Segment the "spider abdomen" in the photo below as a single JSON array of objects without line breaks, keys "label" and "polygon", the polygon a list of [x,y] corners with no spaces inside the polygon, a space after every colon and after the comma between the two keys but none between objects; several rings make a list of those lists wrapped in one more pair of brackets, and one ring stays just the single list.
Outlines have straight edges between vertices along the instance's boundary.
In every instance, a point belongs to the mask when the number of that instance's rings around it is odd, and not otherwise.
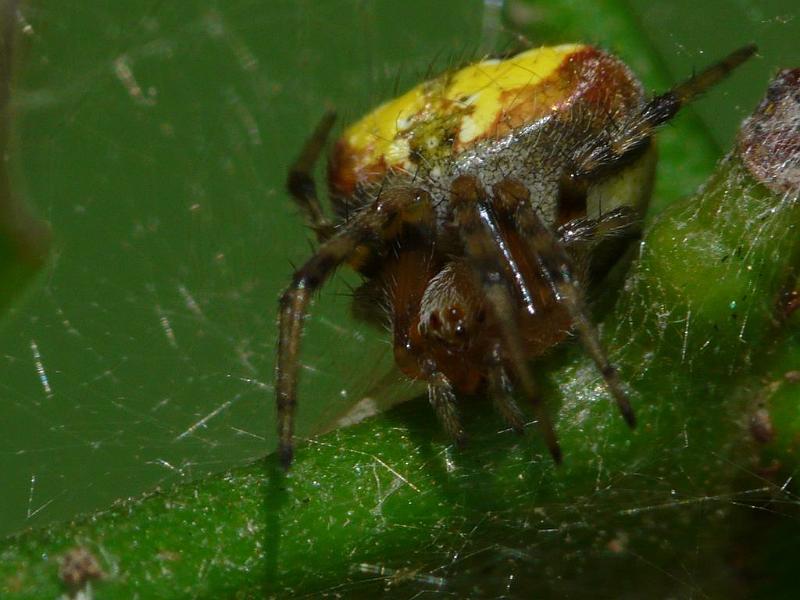
[{"label": "spider abdomen", "polygon": [[[435,191],[448,189],[451,180],[466,171],[488,186],[512,175],[521,180],[540,202],[550,195],[549,204],[554,204],[553,191],[570,160],[584,141],[622,122],[644,102],[640,83],[622,61],[594,47],[574,43],[528,50],[506,60],[488,59],[441,75],[380,106],[342,132],[329,162],[329,182],[333,199],[347,198],[352,210],[353,197],[372,190],[388,178],[412,179]],[[542,210],[551,217],[555,206]]]}]

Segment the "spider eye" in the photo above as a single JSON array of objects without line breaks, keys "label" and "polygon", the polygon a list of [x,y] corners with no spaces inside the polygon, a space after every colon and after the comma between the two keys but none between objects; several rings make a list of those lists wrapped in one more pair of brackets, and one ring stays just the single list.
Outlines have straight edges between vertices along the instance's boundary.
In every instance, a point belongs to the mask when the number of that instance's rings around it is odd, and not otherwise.
[{"label": "spider eye", "polygon": [[437,312],[431,312],[429,319],[429,325],[435,330],[439,330],[441,327],[441,321],[439,317]]},{"label": "spider eye", "polygon": [[451,306],[449,309],[449,316],[451,321],[455,321],[460,320],[463,316],[463,311],[457,306]]}]

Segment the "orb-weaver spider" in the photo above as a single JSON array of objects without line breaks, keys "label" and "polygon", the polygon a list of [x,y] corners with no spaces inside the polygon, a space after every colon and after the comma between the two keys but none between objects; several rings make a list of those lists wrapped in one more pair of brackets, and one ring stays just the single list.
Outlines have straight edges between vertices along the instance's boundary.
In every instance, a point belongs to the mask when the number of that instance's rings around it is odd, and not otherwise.
[{"label": "orb-weaver spider", "polygon": [[609,361],[585,306],[584,290],[600,256],[620,255],[620,249],[640,234],[642,216],[648,202],[655,163],[653,130],[755,53],[755,46],[746,46],[664,94],[647,99],[634,75],[619,59],[590,46],[566,45],[529,50],[505,60],[486,60],[426,82],[378,108],[347,129],[337,143],[329,163],[330,198],[336,219],[325,217],[311,174],[334,122],[332,113],[325,116],[289,172],[288,187],[320,244],[313,256],[297,270],[280,300],[277,381],[279,453],[284,466],[291,464],[300,339],[312,294],[344,263],[366,278],[358,296],[390,322],[397,365],[408,377],[427,381],[431,405],[451,438],[464,441],[454,394],[485,390],[512,429],[523,431],[523,414],[511,396],[514,386],[532,403],[549,451],[557,463],[562,454],[550,419],[543,407],[527,362],[575,332],[599,371],[628,425],[635,426],[634,414],[615,367]]}]

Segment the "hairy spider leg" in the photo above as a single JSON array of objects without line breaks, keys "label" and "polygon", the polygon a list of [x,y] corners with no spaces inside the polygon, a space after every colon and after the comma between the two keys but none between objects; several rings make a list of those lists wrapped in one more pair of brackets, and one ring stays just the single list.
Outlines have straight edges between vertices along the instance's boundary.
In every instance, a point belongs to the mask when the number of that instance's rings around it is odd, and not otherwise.
[{"label": "hairy spider leg", "polygon": [[465,446],[467,437],[462,427],[456,404],[456,398],[451,384],[441,372],[433,371],[428,374],[428,390],[429,400],[439,420],[448,436],[455,441],[458,446]]},{"label": "hairy spider leg", "polygon": [[289,192],[304,214],[307,225],[314,231],[318,241],[322,242],[329,238],[334,232],[334,227],[324,214],[318,196],[313,172],[317,161],[324,148],[336,118],[335,112],[329,110],[323,116],[312,134],[306,142],[301,152],[290,168],[287,178],[286,185]]},{"label": "hairy spider leg", "polygon": [[423,192],[414,189],[398,188],[384,194],[381,198],[358,213],[321,244],[312,257],[300,268],[295,271],[290,284],[280,298],[278,354],[276,368],[276,396],[278,419],[279,459],[287,469],[293,458],[293,432],[297,393],[299,351],[304,319],[307,314],[312,294],[319,289],[339,266],[351,260],[357,261],[365,246],[376,243],[385,243],[400,230],[397,223],[406,220],[414,221],[422,218],[432,209],[429,197]]},{"label": "hairy spider leg", "polygon": [[494,193],[509,210],[515,205],[514,217],[518,228],[523,234],[531,253],[539,264],[541,272],[554,294],[568,311],[572,324],[584,348],[599,370],[623,417],[631,428],[635,427],[635,416],[626,393],[624,391],[616,369],[609,361],[596,329],[588,315],[579,281],[574,277],[571,261],[559,239],[542,221],[529,202],[529,193],[526,187],[517,181],[505,180],[495,186]]},{"label": "hairy spider leg", "polygon": [[586,218],[579,218],[568,221],[556,229],[555,234],[566,250],[588,246],[591,247],[610,238],[620,238],[633,239],[641,236],[642,217],[637,211],[627,206],[621,206],[602,214],[598,219]]},{"label": "hairy spider leg", "polygon": [[[401,279],[396,282],[391,294],[393,301],[392,314],[393,318],[395,358],[398,365],[405,373],[422,378],[427,381],[429,401],[447,435],[461,446],[466,442],[466,436],[460,420],[452,384],[440,370],[434,359],[425,352],[425,345],[419,338],[418,328],[421,299],[427,285],[435,274],[430,268],[433,264],[413,251],[401,250],[397,262],[398,266],[395,270]],[[413,283],[406,280],[413,278]]]},{"label": "hairy spider leg", "polygon": [[525,417],[517,404],[513,399],[511,382],[503,366],[499,347],[492,354],[493,363],[488,370],[487,377],[488,390],[496,410],[510,427],[518,434],[524,434]]},{"label": "hairy spider leg", "polygon": [[679,110],[728,76],[732,71],[754,55],[758,46],[750,44],[736,50],[724,58],[665,93],[654,97],[644,104],[641,109],[625,122],[617,133],[589,147],[577,161],[572,177],[578,179],[599,176],[626,163],[637,155],[648,144],[654,129],[672,119]]},{"label": "hairy spider leg", "polygon": [[[505,242],[500,235],[494,212],[482,187],[474,176],[462,175],[453,181],[451,191],[451,198],[454,216],[467,258],[486,299],[488,307],[499,325],[504,346],[503,350],[514,376],[524,395],[531,403],[548,449],[557,465],[562,462],[562,453],[550,418],[544,407],[531,373],[518,326],[519,320],[516,307],[509,289],[513,284],[507,281],[507,272],[515,272],[515,266],[508,261],[509,252],[504,247]],[[516,284],[526,287],[525,281],[518,280]],[[531,291],[523,288],[523,294]]]},{"label": "hairy spider leg", "polygon": [[396,255],[385,268],[392,321],[395,362],[405,374],[414,378],[427,381],[429,401],[446,433],[459,445],[463,445],[467,439],[459,417],[453,386],[429,352],[419,329],[421,303],[425,290],[441,266],[435,261],[432,244],[409,243],[407,239],[399,244]]}]

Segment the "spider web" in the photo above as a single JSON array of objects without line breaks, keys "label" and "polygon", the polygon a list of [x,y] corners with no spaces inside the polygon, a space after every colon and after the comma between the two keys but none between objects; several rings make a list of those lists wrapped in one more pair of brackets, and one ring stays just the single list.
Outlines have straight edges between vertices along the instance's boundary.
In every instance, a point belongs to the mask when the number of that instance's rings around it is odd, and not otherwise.
[{"label": "spider web", "polygon": [[[293,269],[286,258],[301,262],[309,251],[308,235],[282,188],[286,166],[326,106],[337,107],[344,122],[427,73],[504,45],[498,14],[505,9],[524,19],[547,19],[547,6],[471,1],[381,3],[284,0],[274,2],[193,0],[179,3],[58,3],[44,0],[26,5],[20,19],[22,62],[15,98],[21,180],[40,214],[52,224],[55,241],[52,265],[3,327],[0,392],[0,535],[97,509],[116,499],[252,461],[275,447],[272,409],[276,298]],[[353,321],[348,312],[349,287],[357,282],[345,275],[337,278],[316,303],[304,346],[299,435],[307,435],[336,419],[377,386],[392,367],[388,336]],[[446,588],[448,581],[434,566],[424,572],[404,572],[401,566],[372,564],[353,567],[383,587],[400,584],[409,595]],[[469,564],[497,564],[493,576],[512,585],[519,570],[530,566],[530,548],[469,546]],[[707,63],[697,50],[712,44],[711,25],[698,20],[693,33],[662,36],[661,48],[690,64]],[[747,24],[755,36],[787,29],[785,19],[750,8]],[[715,136],[729,141],[738,116],[734,107]],[[646,16],[654,24],[675,14]],[[398,385],[398,397],[414,392]]]}]

